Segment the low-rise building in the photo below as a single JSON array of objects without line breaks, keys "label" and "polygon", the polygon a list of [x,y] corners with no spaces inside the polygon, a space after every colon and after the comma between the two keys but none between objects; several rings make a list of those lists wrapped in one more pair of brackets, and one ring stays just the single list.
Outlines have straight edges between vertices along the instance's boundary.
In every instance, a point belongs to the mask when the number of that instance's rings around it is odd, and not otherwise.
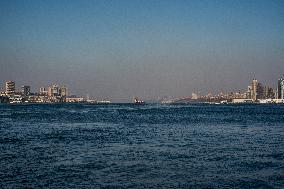
[{"label": "low-rise building", "polygon": [[9,103],[9,98],[6,96],[0,96],[0,103]]},{"label": "low-rise building", "polygon": [[22,95],[20,95],[16,94],[18,95],[13,95],[9,97],[9,102],[12,103],[22,103],[23,102],[23,98]]},{"label": "low-rise building", "polygon": [[85,102],[85,99],[81,97],[67,97],[66,100],[67,103],[72,103]]},{"label": "low-rise building", "polygon": [[253,99],[232,99],[232,103],[252,103],[253,101]]}]

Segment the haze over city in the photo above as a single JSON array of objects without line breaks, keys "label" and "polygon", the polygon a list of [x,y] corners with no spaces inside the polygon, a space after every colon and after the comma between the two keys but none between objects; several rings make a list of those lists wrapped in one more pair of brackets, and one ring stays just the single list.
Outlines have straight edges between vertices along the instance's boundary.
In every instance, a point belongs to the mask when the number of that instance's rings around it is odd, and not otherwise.
[{"label": "haze over city", "polygon": [[[156,98],[160,96],[190,96],[192,91],[211,92],[236,90],[237,89],[246,90],[249,81],[255,78],[271,86],[276,87],[276,80],[283,75],[284,67],[284,1],[241,0],[207,1],[203,0],[195,1],[154,1],[123,0],[93,1],[14,1],[0,1],[0,83],[10,80],[16,81],[17,85],[31,85],[33,91],[53,83],[64,83],[74,94],[108,98],[118,102],[126,102],[137,96],[144,98]],[[0,88],[4,91],[4,84]]]}]

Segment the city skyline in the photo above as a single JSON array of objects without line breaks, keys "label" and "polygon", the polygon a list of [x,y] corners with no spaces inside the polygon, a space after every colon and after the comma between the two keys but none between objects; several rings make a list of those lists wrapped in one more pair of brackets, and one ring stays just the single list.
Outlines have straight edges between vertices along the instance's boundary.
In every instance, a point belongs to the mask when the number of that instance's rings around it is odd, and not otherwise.
[{"label": "city skyline", "polygon": [[200,90],[204,93],[210,91],[214,93],[221,91],[245,90],[249,81],[255,78],[259,78],[267,84],[275,89],[277,80],[283,76],[284,64],[284,40],[283,36],[284,26],[284,2],[279,0],[269,1],[171,1],[124,1],[25,1],[0,1],[0,50],[0,83],[11,80],[22,85],[32,86],[31,91],[53,83],[63,83],[72,87],[72,93],[82,96],[106,97],[114,101],[127,102],[135,96],[141,96],[145,98],[155,98],[159,96],[189,96],[191,92]]},{"label": "city skyline", "polygon": [[[240,90],[235,89],[234,91],[220,91],[214,94],[210,91],[207,91],[207,94],[204,95],[199,92],[193,91],[191,96],[177,97],[160,96],[156,98],[148,99],[143,97],[147,102],[154,103],[190,103],[194,102],[209,103],[284,103],[284,78],[282,77],[277,80],[276,84],[276,88],[270,86],[266,84],[261,82],[255,78],[251,82],[248,86],[246,90]],[[78,96],[69,92],[71,91],[64,85],[59,85],[56,83],[47,86],[41,86],[38,90],[32,91],[30,85],[21,85],[19,89],[14,81],[9,80],[5,82],[5,91],[0,91],[0,102],[3,103],[71,103],[75,102],[90,103],[108,103],[115,102],[111,100],[104,97],[100,99],[96,97],[90,97],[89,93],[85,96]],[[139,102],[144,103],[144,101],[140,99],[136,96],[132,102],[137,103]],[[116,102],[117,103],[123,103],[121,102]]]}]

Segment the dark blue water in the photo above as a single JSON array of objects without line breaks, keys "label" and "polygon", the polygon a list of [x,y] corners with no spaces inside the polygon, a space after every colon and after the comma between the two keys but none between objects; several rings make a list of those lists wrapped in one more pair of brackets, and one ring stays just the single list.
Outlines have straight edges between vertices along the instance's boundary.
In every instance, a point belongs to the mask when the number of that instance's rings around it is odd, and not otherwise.
[{"label": "dark blue water", "polygon": [[140,105],[126,104],[102,105],[67,104],[63,105],[0,105],[0,188],[284,188],[284,105]]}]

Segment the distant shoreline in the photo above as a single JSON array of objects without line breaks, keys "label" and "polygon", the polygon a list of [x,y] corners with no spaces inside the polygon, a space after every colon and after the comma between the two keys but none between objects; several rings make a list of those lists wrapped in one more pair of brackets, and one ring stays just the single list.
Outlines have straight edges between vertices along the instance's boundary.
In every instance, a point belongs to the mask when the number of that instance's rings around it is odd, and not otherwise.
[{"label": "distant shoreline", "polygon": [[79,102],[75,103],[0,103],[0,105],[6,106],[5,105],[19,106],[23,105],[27,106],[32,105],[92,105],[96,106],[105,105],[134,105],[138,107],[140,106],[155,105],[220,105],[224,106],[231,105],[252,105],[250,106],[259,105],[284,105],[284,103],[256,103],[258,102],[250,103],[220,103],[204,102],[200,102],[182,103],[150,103],[138,104],[130,102],[123,102],[105,103],[90,103],[82,102]]}]

